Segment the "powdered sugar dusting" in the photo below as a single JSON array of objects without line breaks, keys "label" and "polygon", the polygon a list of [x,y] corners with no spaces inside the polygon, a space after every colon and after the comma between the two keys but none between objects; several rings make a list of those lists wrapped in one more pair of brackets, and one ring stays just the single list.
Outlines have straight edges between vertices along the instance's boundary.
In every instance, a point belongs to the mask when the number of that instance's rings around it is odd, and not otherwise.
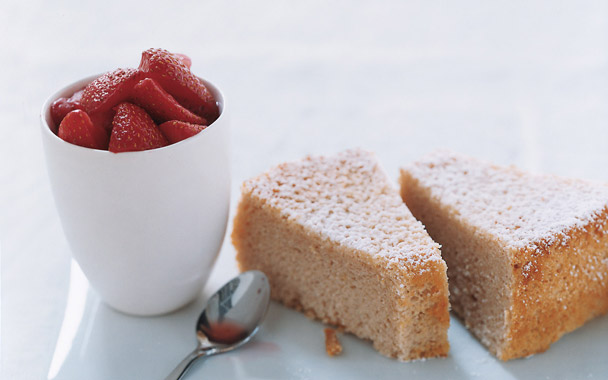
[{"label": "powdered sugar dusting", "polygon": [[405,169],[424,187],[430,189],[432,197],[438,200],[443,205],[451,208],[453,212],[468,223],[494,235],[508,245],[515,248],[536,247],[538,243],[547,244],[559,243],[568,244],[568,231],[574,229],[583,229],[608,207],[608,185],[544,175],[529,174],[513,168],[504,168],[447,151],[436,151]]},{"label": "powdered sugar dusting", "polygon": [[333,241],[351,248],[368,253],[385,261],[387,265],[399,265],[418,266],[428,260],[441,260],[438,245],[429,237],[421,223],[414,218],[402,201],[397,191],[391,184],[373,154],[358,149],[346,151],[331,157],[308,157],[300,161],[283,164],[258,177],[252,179],[244,183],[245,190],[279,210],[285,218],[299,223]]}]

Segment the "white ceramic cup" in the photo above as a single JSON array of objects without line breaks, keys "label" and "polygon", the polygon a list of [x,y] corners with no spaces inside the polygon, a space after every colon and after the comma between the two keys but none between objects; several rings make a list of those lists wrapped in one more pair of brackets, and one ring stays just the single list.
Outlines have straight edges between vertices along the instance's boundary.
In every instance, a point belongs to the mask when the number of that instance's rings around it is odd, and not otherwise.
[{"label": "white ceramic cup", "polygon": [[59,216],[73,255],[93,287],[107,304],[120,311],[136,315],[157,315],[172,311],[188,303],[197,297],[208,278],[223,241],[229,213],[230,191],[229,126],[225,101],[221,92],[209,82],[204,82],[219,104],[221,115],[215,122],[195,136],[165,147],[148,151],[116,153],[85,148],[63,141],[50,130],[50,106],[56,98],[69,96],[96,78],[92,76],[65,87],[49,98],[44,104],[41,117],[42,137],[48,172]]}]

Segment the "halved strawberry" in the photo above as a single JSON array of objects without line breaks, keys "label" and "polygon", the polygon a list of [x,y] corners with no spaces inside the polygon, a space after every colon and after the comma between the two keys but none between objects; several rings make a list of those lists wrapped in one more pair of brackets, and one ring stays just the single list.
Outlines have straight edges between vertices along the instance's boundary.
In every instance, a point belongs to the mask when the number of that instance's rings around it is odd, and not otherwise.
[{"label": "halved strawberry", "polygon": [[206,125],[200,125],[174,120],[172,121],[168,121],[159,125],[159,128],[171,144],[178,142],[187,138],[195,135],[207,127]]},{"label": "halved strawberry", "polygon": [[131,99],[134,103],[143,108],[152,116],[155,121],[161,123],[170,120],[177,120],[197,124],[206,124],[206,120],[183,107],[152,78],[147,78],[140,81],[133,89]]},{"label": "halved strawberry", "polygon": [[190,58],[187,55],[179,53],[172,53],[181,60],[188,68],[189,69],[191,68],[192,62]]},{"label": "halved strawberry", "polygon": [[56,100],[51,106],[50,111],[53,124],[50,127],[53,132],[57,134],[58,127],[65,116],[70,112],[77,109],[84,109],[81,103],[81,99],[83,94],[83,89],[73,94],[72,97],[68,98],[63,97]]},{"label": "halved strawberry", "polygon": [[58,129],[58,136],[64,140],[73,144],[88,148],[104,150],[108,149],[108,135],[104,129],[95,125],[85,111],[81,110],[73,110],[66,115],[61,122]]},{"label": "halved strawberry", "polygon": [[140,63],[139,70],[147,77],[154,79],[181,104],[189,110],[206,118],[209,122],[213,122],[219,115],[219,110],[215,100],[212,95],[199,78],[192,74],[187,66],[183,63],[181,59],[164,49],[148,49],[142,53],[142,58]]},{"label": "halved strawberry", "polygon": [[141,108],[131,103],[124,102],[115,107],[116,112],[113,121],[113,126],[109,144],[109,151],[116,153],[120,152],[135,151],[139,151],[157,148],[168,145],[167,139],[163,135],[150,116]]},{"label": "halved strawberry", "polygon": [[81,102],[86,112],[90,115],[92,119],[103,121],[102,126],[107,129],[111,128],[111,124],[106,123],[112,120],[113,116],[113,107],[125,101],[129,98],[132,89],[139,80],[141,76],[137,69],[118,69],[111,72],[105,73],[85,87]]}]

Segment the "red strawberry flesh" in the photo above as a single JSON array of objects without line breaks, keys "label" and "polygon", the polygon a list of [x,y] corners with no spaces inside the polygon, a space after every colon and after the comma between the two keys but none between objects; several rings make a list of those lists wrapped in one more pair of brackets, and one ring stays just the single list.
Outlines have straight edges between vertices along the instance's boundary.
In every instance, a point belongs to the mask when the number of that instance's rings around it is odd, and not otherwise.
[{"label": "red strawberry flesh", "polygon": [[136,69],[118,69],[102,75],[85,87],[81,102],[86,112],[95,120],[103,120],[102,126],[106,128],[112,127],[108,122],[113,119],[113,107],[125,101],[130,97],[131,91],[140,78],[140,72]]},{"label": "red strawberry flesh", "polygon": [[133,89],[131,99],[134,103],[143,108],[149,113],[156,122],[160,123],[171,120],[178,120],[190,123],[199,124],[206,124],[206,120],[183,107],[152,78],[147,78],[140,81]]},{"label": "red strawberry flesh", "polygon": [[145,110],[134,104],[125,102],[115,107],[116,111],[113,121],[113,126],[108,150],[114,153],[132,151],[139,151],[158,148],[168,145],[168,141],[161,132],[150,116]]},{"label": "red strawberry flesh", "polygon": [[109,135],[111,133],[113,117],[114,117],[114,112],[113,108],[103,112],[99,112],[90,114],[90,117],[94,124],[106,130]]},{"label": "red strawberry flesh", "polygon": [[170,94],[182,105],[191,111],[204,117],[211,123],[219,116],[219,110],[213,96],[200,79],[193,74],[180,58],[164,49],[148,49],[142,53],[142,58],[140,64],[139,69],[146,77],[154,79]]},{"label": "red strawberry flesh", "polygon": [[170,143],[172,144],[180,141],[195,135],[207,127],[208,126],[193,124],[189,123],[180,121],[172,120],[174,121],[168,121],[159,125],[160,129]]},{"label": "red strawberry flesh", "polygon": [[191,68],[192,62],[190,58],[187,55],[179,53],[172,53],[181,60],[187,67],[189,69]]},{"label": "red strawberry flesh", "polygon": [[65,116],[70,112],[77,109],[83,109],[81,102],[83,91],[84,90],[80,90],[75,93],[69,98],[62,97],[56,100],[51,106],[50,110],[52,122],[51,129],[56,135],[57,133],[58,127]]},{"label": "red strawberry flesh", "polygon": [[94,124],[86,112],[82,110],[73,110],[66,115],[61,122],[58,129],[58,136],[62,139],[73,144],[88,148],[104,150],[108,148],[108,135],[104,129]]}]

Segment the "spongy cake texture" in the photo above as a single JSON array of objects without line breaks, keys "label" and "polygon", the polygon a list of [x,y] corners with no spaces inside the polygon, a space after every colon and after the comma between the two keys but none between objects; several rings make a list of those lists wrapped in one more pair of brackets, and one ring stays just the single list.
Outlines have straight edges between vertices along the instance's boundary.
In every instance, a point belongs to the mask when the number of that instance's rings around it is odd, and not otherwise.
[{"label": "spongy cake texture", "polygon": [[244,183],[232,234],[233,243],[237,250],[237,259],[241,270],[259,269],[269,276],[273,298],[328,323],[340,326],[359,337],[372,340],[375,348],[383,354],[405,360],[446,355],[448,351],[447,332],[449,323],[446,267],[436,243],[429,237],[424,228],[411,214],[372,154],[361,150],[350,150],[331,157],[309,157],[297,162],[286,163]]},{"label": "spongy cake texture", "polygon": [[401,170],[401,195],[412,212],[426,227],[433,239],[442,245],[442,254],[447,263],[452,308],[464,321],[466,325],[495,355],[504,360],[531,355],[545,350],[565,333],[579,327],[588,320],[608,311],[608,185],[544,175],[529,174],[513,168],[500,167],[447,151],[438,151]]}]

